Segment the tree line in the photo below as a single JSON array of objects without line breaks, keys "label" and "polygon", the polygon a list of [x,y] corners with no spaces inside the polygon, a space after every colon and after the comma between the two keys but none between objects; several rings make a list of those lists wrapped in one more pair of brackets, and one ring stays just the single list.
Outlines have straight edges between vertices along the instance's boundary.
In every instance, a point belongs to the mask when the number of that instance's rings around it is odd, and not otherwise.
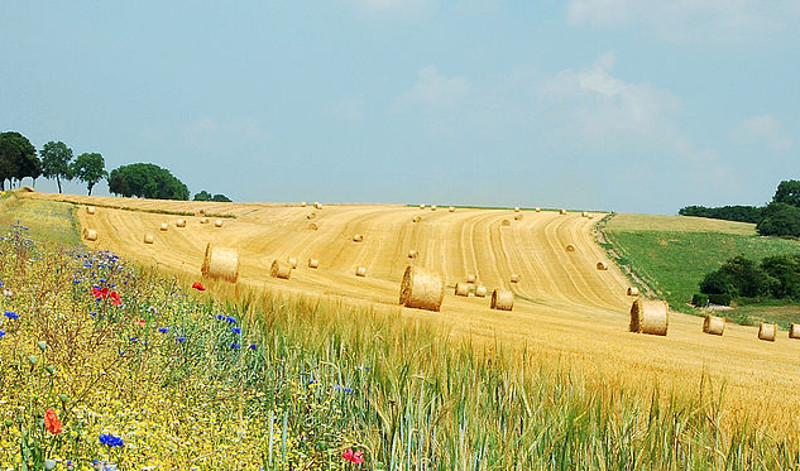
[{"label": "tree line", "polygon": [[700,291],[705,297],[695,295],[694,305],[703,304],[709,300],[717,304],[728,304],[733,300],[747,298],[758,300],[768,298],[800,301],[800,253],[771,256],[764,258],[761,262],[757,262],[740,255],[728,260],[718,269],[706,275],[700,284]]},{"label": "tree line", "polygon": [[800,237],[800,180],[787,180],[781,182],[778,186],[771,202],[763,207],[738,205],[717,207],[689,206],[680,209],[679,214],[683,216],[694,216],[752,223],[756,223],[756,230],[760,235],[769,236],[777,236]]},{"label": "tree line", "polygon": [[[188,187],[168,170],[151,163],[137,163],[121,166],[109,172],[106,171],[104,158],[100,153],[92,152],[82,153],[75,158],[73,150],[61,141],[49,141],[38,151],[24,135],[14,131],[0,133],[0,190],[5,190],[7,181],[12,185],[21,182],[23,178],[31,178],[34,184],[39,177],[56,180],[59,193],[62,193],[62,181],[77,180],[86,184],[89,196],[97,183],[106,178],[111,193],[119,196],[181,200],[189,200],[190,194]],[[194,195],[194,201],[214,201],[231,202],[229,198],[221,194],[210,195],[205,189]]]}]

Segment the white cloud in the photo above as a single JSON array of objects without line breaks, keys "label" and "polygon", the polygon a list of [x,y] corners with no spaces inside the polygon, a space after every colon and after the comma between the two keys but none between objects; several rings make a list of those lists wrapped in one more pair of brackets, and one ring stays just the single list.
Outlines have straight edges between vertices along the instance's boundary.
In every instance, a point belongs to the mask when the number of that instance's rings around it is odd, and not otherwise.
[{"label": "white cloud", "polygon": [[416,104],[434,107],[448,107],[456,104],[463,100],[470,92],[470,86],[467,80],[461,76],[447,77],[439,73],[436,67],[432,66],[428,66],[418,71],[418,80],[411,90],[401,97],[401,103]]},{"label": "white cloud", "polygon": [[766,145],[773,150],[787,150],[792,146],[793,140],[784,133],[780,122],[772,116],[766,115],[762,115],[746,119],[736,126],[731,132],[731,136],[734,141],[740,144]]},{"label": "white cloud", "polygon": [[796,25],[800,17],[800,4],[795,0],[774,0],[767,2],[759,0],[571,0],[567,8],[568,22],[573,25],[606,28],[634,25],[655,33],[663,39],[673,42],[688,42],[697,41],[742,43],[763,40],[777,32],[784,30],[796,31]]}]

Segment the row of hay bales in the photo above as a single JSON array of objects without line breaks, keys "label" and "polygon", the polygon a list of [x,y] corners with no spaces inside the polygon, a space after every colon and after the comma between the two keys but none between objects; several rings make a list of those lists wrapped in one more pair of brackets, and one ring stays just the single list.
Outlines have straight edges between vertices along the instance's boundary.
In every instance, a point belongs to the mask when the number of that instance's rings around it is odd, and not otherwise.
[{"label": "row of hay bales", "polygon": [[[96,242],[100,236],[96,229],[88,228],[84,228],[82,232],[83,239],[87,241]],[[146,232],[143,237],[143,243],[149,245],[155,244],[155,236],[151,233]],[[187,225],[187,220],[183,218],[179,218],[175,222],[176,227],[181,228],[185,228]],[[96,214],[97,210],[95,206],[86,206],[86,214],[92,216]],[[159,230],[163,232],[168,232],[169,224],[165,222],[160,224]],[[214,227],[219,228],[223,227],[223,222],[220,218],[214,221]],[[203,217],[199,220],[200,224],[207,224],[211,221],[206,217]]]}]

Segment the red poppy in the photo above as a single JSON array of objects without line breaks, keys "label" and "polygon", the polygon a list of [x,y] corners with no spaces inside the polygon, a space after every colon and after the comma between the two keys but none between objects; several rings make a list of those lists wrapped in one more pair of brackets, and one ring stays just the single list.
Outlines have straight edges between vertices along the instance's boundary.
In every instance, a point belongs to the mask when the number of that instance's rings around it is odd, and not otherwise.
[{"label": "red poppy", "polygon": [[118,306],[122,304],[122,301],[120,296],[116,291],[112,291],[108,296],[111,301],[111,305],[114,306]]},{"label": "red poppy", "polygon": [[205,291],[206,288],[200,283],[198,282],[194,282],[192,286],[192,288],[196,289],[200,291]]},{"label": "red poppy", "polygon": [[57,416],[56,412],[52,408],[48,408],[45,413],[44,422],[46,429],[52,434],[56,435],[62,433],[62,425],[60,421]]},{"label": "red poppy", "polygon": [[363,452],[358,451],[354,453],[352,449],[348,448],[342,456],[345,459],[349,461],[354,463],[359,464],[363,463]]},{"label": "red poppy", "polygon": [[146,323],[146,321],[142,318],[138,318],[134,320],[134,325],[137,327],[144,327]]},{"label": "red poppy", "polygon": [[103,299],[107,297],[109,291],[107,287],[105,287],[101,289],[94,287],[96,288],[92,288],[92,292],[95,297],[95,298],[99,299],[103,298]]}]

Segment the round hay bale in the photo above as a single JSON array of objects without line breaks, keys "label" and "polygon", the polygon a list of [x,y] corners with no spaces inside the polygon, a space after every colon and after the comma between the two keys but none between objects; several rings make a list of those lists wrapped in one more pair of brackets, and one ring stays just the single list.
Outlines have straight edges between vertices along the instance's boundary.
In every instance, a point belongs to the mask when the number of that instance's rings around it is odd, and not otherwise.
[{"label": "round hay bale", "polygon": [[711,315],[707,315],[704,320],[703,327],[703,332],[711,335],[715,335],[722,336],[725,328],[725,318],[715,316]]},{"label": "round hay bale", "polygon": [[307,207],[307,202],[304,201],[300,203],[300,206],[303,207]]},{"label": "round hay bale", "polygon": [[444,297],[444,283],[441,275],[435,272],[426,270],[422,268],[409,265],[406,267],[401,284],[400,297],[399,302],[403,307],[422,309],[437,312],[439,311]]},{"label": "round hay bale", "polygon": [[200,209],[198,212],[198,214],[202,216],[203,214],[204,216],[206,212],[205,209]]},{"label": "round hay bale", "polygon": [[358,267],[357,268],[355,274],[359,277],[365,277],[366,275],[366,267],[360,266]]},{"label": "round hay bale", "polygon": [[232,283],[236,283],[239,272],[239,256],[237,250],[230,248],[213,247],[209,242],[206,247],[204,259],[201,268],[201,274],[207,277],[220,279],[228,281]]},{"label": "round hay bale", "polygon": [[437,205],[431,205],[430,207],[431,211],[436,211],[437,209]]},{"label": "round hay bale", "polygon": [[603,271],[608,270],[608,266],[605,262],[599,261],[601,262],[597,262],[596,266],[597,270],[599,270]]},{"label": "round hay bale", "polygon": [[591,213],[587,215],[587,218],[591,220],[592,218],[593,220],[593,213],[592,215]]},{"label": "round hay bale", "polygon": [[176,227],[182,228],[186,227],[186,220],[181,218],[176,221]]},{"label": "round hay bale", "polygon": [[221,228],[223,224],[223,221],[221,219],[217,219],[216,221],[215,219],[214,226],[217,228]]},{"label": "round hay bale", "polygon": [[567,246],[566,244],[565,250],[568,252],[575,252],[575,249],[574,245],[570,244],[568,244]]},{"label": "round hay bale", "polygon": [[669,308],[667,303],[663,300],[648,300],[638,299],[633,302],[630,312],[630,322],[629,329],[631,332],[655,335],[666,336],[669,322]]},{"label": "round hay bale", "polygon": [[477,276],[474,274],[468,274],[466,277],[466,282],[471,284],[475,284],[477,279]]},{"label": "round hay bale", "polygon": [[316,218],[316,213],[314,212],[310,212],[306,217],[308,220],[312,220]]},{"label": "round hay bale", "polygon": [[96,212],[96,208],[93,206],[87,206],[86,209],[86,213],[89,215],[94,215]]},{"label": "round hay bale", "polygon": [[358,243],[363,241],[363,235],[359,234],[355,234],[353,237],[353,241]]},{"label": "round hay bale", "polygon": [[289,265],[290,265],[292,269],[296,269],[298,264],[297,259],[293,257],[289,257],[287,261]]},{"label": "round hay bale", "polygon": [[535,210],[535,212],[540,212],[542,211],[540,207],[536,207]]},{"label": "round hay bale", "polygon": [[412,222],[415,223],[420,222],[422,220],[421,216],[418,215],[413,218],[412,217]]},{"label": "round hay bale", "polygon": [[630,296],[638,296],[639,294],[639,289],[636,287],[628,287],[627,291],[627,295]]},{"label": "round hay bale", "polygon": [[154,244],[154,237],[152,234],[146,233],[144,236],[143,242],[150,245]]},{"label": "round hay bale", "polygon": [[800,338],[800,324],[792,323],[790,324],[789,333],[789,338],[792,339],[796,339]]},{"label": "round hay bale", "polygon": [[271,266],[270,271],[270,276],[273,278],[285,279],[287,280],[291,277],[292,268],[290,264],[276,260],[274,260]]},{"label": "round hay bale", "polygon": [[317,230],[319,229],[319,225],[317,223],[311,222],[308,227],[309,227],[310,230]]},{"label": "round hay bale", "polygon": [[502,289],[495,289],[492,294],[490,307],[495,310],[510,311],[513,309],[514,297],[512,292],[508,290]]},{"label": "round hay bale", "polygon": [[457,282],[455,286],[454,294],[457,296],[463,297],[467,297],[469,295],[470,289],[470,285],[466,283],[461,282]]},{"label": "round hay bale", "polygon": [[170,226],[166,223],[161,223],[160,227],[160,231],[167,231],[169,227]]},{"label": "round hay bale", "polygon": [[511,224],[510,220],[506,219],[503,219],[501,223],[502,226],[510,226]]},{"label": "round hay bale", "polygon": [[199,224],[208,224],[209,222],[209,218],[205,217],[202,217],[199,222],[201,223]]},{"label": "round hay bale", "polygon": [[316,201],[313,205],[314,208],[318,210],[322,210],[323,209],[323,205],[321,203],[317,202]]},{"label": "round hay bale", "polygon": [[761,323],[759,329],[758,336],[759,340],[774,342],[776,339],[777,329],[777,325],[773,323]]},{"label": "round hay bale", "polygon": [[520,277],[518,274],[514,273],[513,272],[510,276],[510,282],[513,283],[519,283],[520,279]]},{"label": "round hay bale", "polygon": [[411,249],[408,253],[408,258],[411,259],[416,259],[418,255],[418,254],[417,250]]},{"label": "round hay bale", "polygon": [[475,286],[475,290],[474,294],[476,297],[483,298],[486,296],[488,291],[486,287],[481,285]]},{"label": "round hay bale", "polygon": [[308,267],[312,269],[317,269],[319,266],[319,260],[314,258],[310,258],[308,262]]},{"label": "round hay bale", "polygon": [[588,212],[584,211],[582,212],[581,213],[581,217],[585,217],[584,218],[588,217]]},{"label": "round hay bale", "polygon": [[519,214],[515,214],[514,219],[514,220],[519,221],[521,221],[523,219],[523,215],[521,213]]},{"label": "round hay bale", "polygon": [[567,213],[568,212],[564,209],[560,209],[559,212],[560,215],[566,215]]},{"label": "round hay bale", "polygon": [[424,210],[426,206],[425,204],[420,204],[419,207],[419,209]]},{"label": "round hay bale", "polygon": [[450,206],[448,209],[448,211],[452,213],[453,212],[455,212],[456,208],[454,206]]},{"label": "round hay bale", "polygon": [[514,212],[518,212],[516,213],[520,212],[520,208],[519,206],[515,206],[514,208]]},{"label": "round hay bale", "polygon": [[96,230],[92,229],[84,229],[83,232],[83,238],[88,241],[96,241],[98,238],[98,233]]}]

